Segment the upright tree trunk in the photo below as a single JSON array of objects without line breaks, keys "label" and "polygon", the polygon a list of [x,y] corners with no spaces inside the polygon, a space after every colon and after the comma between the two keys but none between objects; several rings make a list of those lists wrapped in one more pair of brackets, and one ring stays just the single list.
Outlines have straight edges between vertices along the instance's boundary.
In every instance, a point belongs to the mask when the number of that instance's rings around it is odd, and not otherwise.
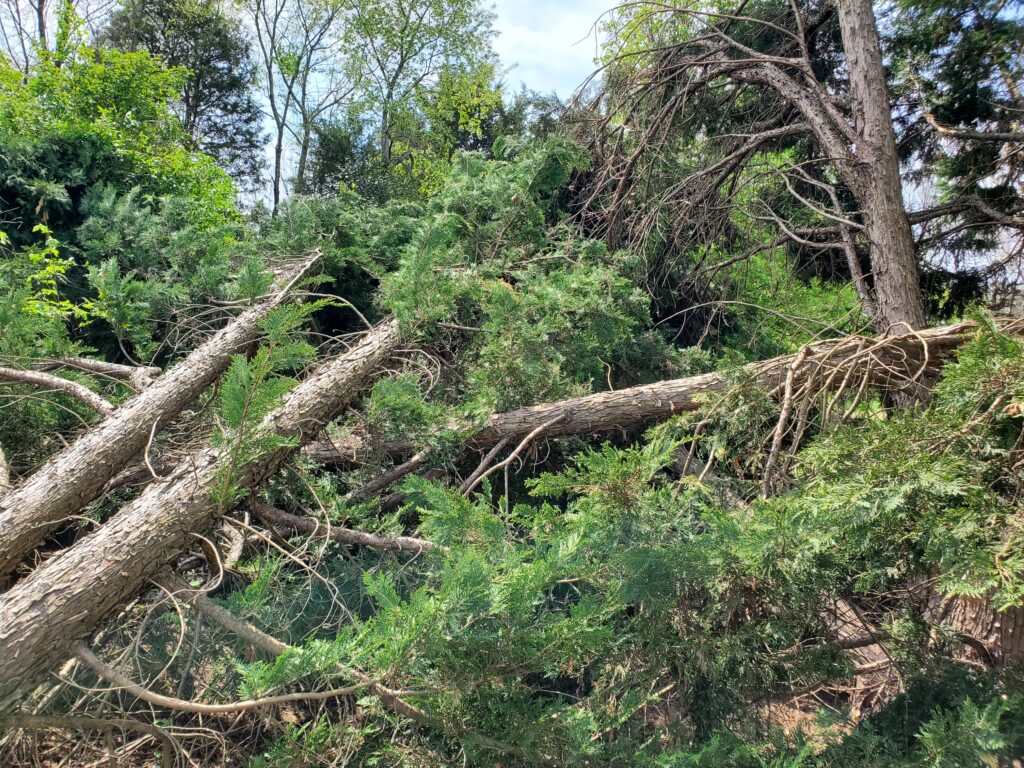
[{"label": "upright tree trunk", "polygon": [[308,159],[308,155],[311,139],[312,125],[303,118],[302,136],[295,180],[294,192],[298,194],[304,194],[308,188],[306,184],[306,178]]},{"label": "upright tree trunk", "polygon": [[225,371],[233,357],[259,337],[261,323],[273,309],[284,301],[290,284],[312,264],[313,259],[307,259],[286,271],[282,279],[285,285],[278,293],[244,312],[150,386],[134,397],[48,462],[27,480],[0,499],[0,585],[6,580],[19,562],[55,528],[97,498],[107,482],[124,468],[146,445],[156,431],[175,417]]},{"label": "upright tree trunk", "polygon": [[92,632],[109,612],[126,602],[163,568],[169,559],[193,542],[192,532],[205,531],[224,511],[211,495],[224,482],[224,471],[232,470],[232,484],[243,489],[255,489],[280,467],[297,445],[309,440],[332,419],[361,391],[372,374],[395,351],[400,339],[397,323],[390,321],[369,332],[350,352],[326,363],[287,395],[282,405],[266,417],[257,429],[260,434],[291,439],[289,444],[236,467],[230,452],[210,448],[191,457],[165,482],[151,485],[138,499],[123,508],[101,528],[66,551],[44,563],[0,598],[0,713],[10,711],[24,693],[32,689],[69,655],[72,645]]},{"label": "upright tree trunk", "polygon": [[283,168],[284,133],[285,129],[284,124],[278,124],[277,133],[274,150],[274,158],[273,189],[272,193],[273,201],[273,211],[275,215],[281,199],[282,176]]},{"label": "upright tree trunk", "polygon": [[890,104],[875,18],[870,0],[838,0],[837,5],[840,27],[849,75],[854,125],[859,144],[853,150],[854,173],[857,179],[857,193],[869,242],[878,318],[879,331],[901,333],[926,326],[926,315],[920,290],[915,246],[902,199],[902,185]]}]

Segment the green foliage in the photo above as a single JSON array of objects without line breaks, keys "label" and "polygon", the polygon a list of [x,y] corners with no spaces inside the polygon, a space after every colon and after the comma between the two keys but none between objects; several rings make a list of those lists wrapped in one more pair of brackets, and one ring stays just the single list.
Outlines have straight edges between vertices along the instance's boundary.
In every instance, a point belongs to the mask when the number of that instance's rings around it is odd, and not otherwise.
[{"label": "green foliage", "polygon": [[301,370],[315,355],[315,348],[297,336],[304,320],[323,304],[317,302],[299,306],[291,305],[275,309],[263,323],[264,341],[253,356],[235,355],[220,384],[220,425],[213,442],[229,459],[223,466],[213,498],[220,508],[226,509],[247,495],[249,490],[236,483],[236,472],[259,457],[286,447],[294,447],[294,442],[263,426],[264,418],[280,404],[284,396],[297,382],[287,374]]},{"label": "green foliage", "polygon": [[501,159],[488,161],[478,154],[461,154],[441,194],[432,202],[411,242],[403,250],[398,269],[381,280],[383,300],[409,332],[427,337],[470,328],[465,350],[467,403],[471,412],[508,409],[523,404],[578,394],[609,378],[615,368],[634,380],[652,375],[651,360],[657,365],[669,354],[660,336],[647,330],[650,323],[646,297],[634,284],[636,264],[624,254],[611,254],[600,242],[578,239],[569,227],[552,226],[559,214],[557,192],[584,161],[579,148],[560,140],[550,140],[532,145],[500,144],[496,149]]}]

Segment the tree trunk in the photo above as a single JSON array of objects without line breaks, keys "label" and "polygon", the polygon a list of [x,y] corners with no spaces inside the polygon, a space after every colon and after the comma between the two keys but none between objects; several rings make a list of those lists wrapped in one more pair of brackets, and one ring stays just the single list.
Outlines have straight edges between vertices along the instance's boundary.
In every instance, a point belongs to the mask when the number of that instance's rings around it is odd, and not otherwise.
[{"label": "tree trunk", "polygon": [[156,431],[175,417],[225,371],[233,356],[259,337],[261,323],[273,309],[284,301],[291,284],[311,266],[317,255],[291,268],[280,277],[284,287],[272,297],[247,310],[154,383],[134,397],[48,462],[24,482],[0,499],[0,585],[26,555],[60,524],[98,497],[107,482],[121,471],[146,445]]},{"label": "tree trunk", "polygon": [[854,172],[858,181],[857,197],[862,209],[874,280],[879,332],[903,333],[926,326],[926,316],[920,290],[915,246],[902,199],[902,185],[890,104],[875,18],[870,0],[838,0],[837,9],[849,76],[854,127],[859,143],[853,150]]},{"label": "tree trunk", "polygon": [[0,599],[0,712],[7,712],[68,655],[74,643],[88,636],[110,612],[126,602],[192,541],[192,532],[206,530],[224,511],[213,499],[212,492],[223,483],[224,472],[233,467],[233,483],[243,489],[254,489],[278,469],[297,444],[307,441],[328,423],[361,391],[372,374],[397,348],[400,338],[397,323],[390,321],[369,332],[350,352],[326,363],[285,397],[283,404],[264,419],[257,432],[295,441],[236,467],[230,454],[210,448],[182,462],[178,471],[164,482],[151,485],[138,499],[124,507],[100,529],[35,570]]},{"label": "tree trunk", "polygon": [[284,125],[278,125],[274,151],[273,201],[272,212],[276,214],[281,198],[282,169],[283,159],[284,137]]},{"label": "tree trunk", "polygon": [[[705,404],[708,395],[723,392],[732,385],[731,377],[721,373],[710,373],[522,408],[492,416],[468,443],[472,448],[485,448],[505,439],[516,440],[551,422],[543,431],[544,438],[601,433],[665,419],[679,413],[695,411]],[[936,364],[969,338],[977,327],[972,322],[924,330],[917,336],[890,340],[874,352],[881,365],[873,367],[879,374],[876,385],[898,388],[904,380],[899,377],[913,375],[924,358],[921,339],[927,344],[929,365]],[[356,435],[334,442],[323,440],[310,444],[304,451],[309,457],[329,465],[344,466],[365,462],[373,458],[373,448]],[[850,337],[845,339],[815,344],[808,352],[805,363],[806,371],[823,364],[840,367],[856,359],[859,365],[864,362],[862,338]],[[748,365],[745,370],[766,387],[773,388],[781,385],[796,354]],[[412,448],[407,442],[398,441],[383,445],[382,451],[390,456],[405,453]]]},{"label": "tree trunk", "polygon": [[299,194],[304,194],[308,188],[306,184],[306,176],[308,160],[308,155],[311,138],[312,126],[304,120],[302,136],[295,180],[294,191]]}]

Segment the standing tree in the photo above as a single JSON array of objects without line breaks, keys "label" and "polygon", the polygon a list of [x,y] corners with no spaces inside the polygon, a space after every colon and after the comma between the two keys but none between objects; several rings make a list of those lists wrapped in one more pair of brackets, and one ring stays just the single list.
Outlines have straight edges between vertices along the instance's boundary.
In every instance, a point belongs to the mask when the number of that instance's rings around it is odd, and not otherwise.
[{"label": "standing tree", "polygon": [[235,20],[214,0],[128,0],[110,16],[100,41],[123,51],[143,50],[162,58],[168,66],[180,66],[190,71],[181,96],[179,113],[183,123],[201,150],[214,156],[242,187],[253,187],[259,183],[263,163],[261,159],[264,140],[260,110],[254,98],[255,68],[250,56],[250,43]]},{"label": "standing tree", "polygon": [[272,185],[272,200],[275,210],[282,200],[285,177],[285,149],[289,135],[298,141],[299,148],[299,167],[296,175],[301,188],[316,123],[344,102],[352,91],[347,62],[337,54],[345,6],[338,0],[319,2],[312,0],[248,0],[246,9],[255,31],[268,115],[274,123],[274,161]]},{"label": "standing tree", "polygon": [[478,0],[359,0],[354,7],[347,27],[348,43],[352,51],[361,51],[359,65],[365,75],[362,91],[364,108],[371,109],[377,114],[381,161],[387,168],[396,161],[394,148],[404,124],[416,110],[416,101],[419,95],[439,82],[443,72],[471,72],[493,58],[490,45],[494,15]]},{"label": "standing tree", "polygon": [[[948,209],[907,212],[903,200],[904,179],[875,17],[869,0],[839,0],[835,2],[745,3],[731,12],[643,3],[624,7],[609,26],[621,32],[608,56],[605,87],[599,98],[599,162],[590,200],[613,240],[656,244],[661,259],[680,253],[723,252],[729,256],[697,265],[706,286],[725,261],[733,263],[757,252],[786,246],[811,259],[838,253],[861,298],[863,308],[879,331],[920,328],[927,319],[919,285],[917,246],[910,226],[942,215]],[[738,247],[746,236],[748,251]]]}]

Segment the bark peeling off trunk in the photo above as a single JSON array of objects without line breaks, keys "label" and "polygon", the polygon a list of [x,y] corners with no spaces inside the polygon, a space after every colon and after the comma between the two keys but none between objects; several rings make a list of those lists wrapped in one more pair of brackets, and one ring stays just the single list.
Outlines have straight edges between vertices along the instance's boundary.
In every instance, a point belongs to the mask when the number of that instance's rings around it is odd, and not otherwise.
[{"label": "bark peeling off trunk", "polygon": [[232,357],[259,337],[261,323],[273,309],[285,301],[288,287],[314,263],[318,254],[299,262],[281,275],[277,294],[248,309],[187,357],[44,465],[35,473],[0,499],[0,586],[24,557],[60,524],[97,498],[108,481],[117,475],[145,446],[153,433],[178,415],[227,369]]}]

